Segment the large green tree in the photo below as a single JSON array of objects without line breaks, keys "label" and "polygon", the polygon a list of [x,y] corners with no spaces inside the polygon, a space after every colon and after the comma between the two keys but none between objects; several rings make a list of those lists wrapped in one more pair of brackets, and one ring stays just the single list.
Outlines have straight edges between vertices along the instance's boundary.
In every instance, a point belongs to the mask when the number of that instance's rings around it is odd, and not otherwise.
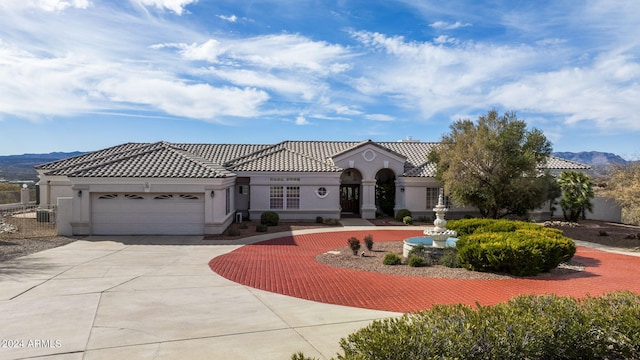
[{"label": "large green tree", "polygon": [[482,215],[486,217],[497,218],[512,214],[521,215],[532,209],[540,207],[548,198],[547,193],[552,182],[550,176],[540,171],[551,152],[551,145],[542,132],[536,129],[528,130],[524,121],[518,119],[514,112],[499,113],[495,110],[491,110],[485,115],[480,116],[476,122],[466,119],[461,119],[450,125],[450,133],[443,135],[440,145],[429,154],[429,160],[437,164],[436,178],[443,183],[455,204],[477,207]]}]

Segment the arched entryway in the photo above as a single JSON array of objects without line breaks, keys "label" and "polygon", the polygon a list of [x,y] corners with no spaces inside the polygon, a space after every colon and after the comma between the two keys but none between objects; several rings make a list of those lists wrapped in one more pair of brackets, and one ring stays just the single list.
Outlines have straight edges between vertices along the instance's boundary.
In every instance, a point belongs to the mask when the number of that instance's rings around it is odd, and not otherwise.
[{"label": "arched entryway", "polygon": [[375,198],[375,203],[377,211],[390,216],[394,216],[395,200],[395,180],[396,178],[394,172],[389,169],[382,169],[376,173]]},{"label": "arched entryway", "polygon": [[341,216],[352,216],[360,214],[360,201],[362,177],[361,173],[357,170],[352,168],[344,170],[340,177],[341,184],[340,185],[340,198]]}]

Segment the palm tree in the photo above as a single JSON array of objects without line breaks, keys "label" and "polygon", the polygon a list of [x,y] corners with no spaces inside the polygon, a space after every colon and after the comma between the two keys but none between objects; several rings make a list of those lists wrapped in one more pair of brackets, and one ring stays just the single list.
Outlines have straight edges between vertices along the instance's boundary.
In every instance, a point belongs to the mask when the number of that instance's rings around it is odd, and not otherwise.
[{"label": "palm tree", "polygon": [[562,191],[562,197],[560,203],[565,220],[575,222],[581,217],[584,219],[586,210],[593,211],[593,205],[591,200],[594,196],[593,185],[591,178],[586,174],[574,171],[563,171],[558,179],[558,183]]}]

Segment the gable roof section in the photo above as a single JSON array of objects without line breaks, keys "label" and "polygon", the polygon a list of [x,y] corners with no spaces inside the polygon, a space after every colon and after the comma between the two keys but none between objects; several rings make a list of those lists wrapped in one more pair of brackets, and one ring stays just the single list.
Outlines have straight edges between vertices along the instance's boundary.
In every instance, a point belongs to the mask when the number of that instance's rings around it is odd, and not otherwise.
[{"label": "gable roof section", "polygon": [[226,163],[225,166],[232,171],[244,171],[249,172],[258,171],[281,172],[338,172],[342,170],[326,159],[322,159],[317,153],[307,153],[298,151],[294,148],[290,147],[288,143],[280,143],[269,148],[238,158]]},{"label": "gable roof section", "polygon": [[[235,176],[240,172],[339,172],[343,170],[333,163],[332,158],[366,145],[371,144],[406,159],[402,176],[411,177],[435,177],[435,164],[427,162],[427,154],[439,143],[421,142],[375,142],[368,140],[363,142],[329,141],[286,141],[276,144],[174,144],[165,142],[149,143],[128,143],[66,159],[40,165],[36,169],[45,170],[47,175],[64,175],[74,177],[156,177],[179,178],[215,178]],[[550,156],[545,167],[551,170],[585,170],[591,167],[579,163]]]},{"label": "gable roof section", "polygon": [[148,143],[127,143],[123,144],[88,153],[43,164],[34,167],[39,170],[53,170],[65,168],[73,166],[79,166],[82,164],[93,161],[107,160],[111,158],[116,157],[121,154],[126,153],[139,148],[148,146]]},{"label": "gable roof section", "polygon": [[231,172],[219,165],[165,142],[158,142],[118,153],[110,157],[100,157],[96,159],[90,159],[62,168],[48,172],[49,175],[65,175],[71,177],[125,177],[178,178],[219,178],[236,176]]},{"label": "gable roof section", "polygon": [[371,145],[385,152],[391,153],[391,154],[401,158],[406,159],[406,156],[396,152],[392,150],[388,147],[380,145],[380,143],[373,142],[372,140],[366,140],[339,152],[331,156],[332,158],[339,157],[342,155],[346,154],[355,150],[363,147],[367,145]]}]

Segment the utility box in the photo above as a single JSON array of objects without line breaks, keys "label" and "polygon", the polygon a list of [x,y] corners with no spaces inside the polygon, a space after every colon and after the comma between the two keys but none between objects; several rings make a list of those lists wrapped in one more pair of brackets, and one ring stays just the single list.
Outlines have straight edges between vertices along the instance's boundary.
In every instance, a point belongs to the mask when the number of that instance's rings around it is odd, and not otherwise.
[{"label": "utility box", "polygon": [[40,209],[36,211],[36,221],[39,222],[50,222],[51,212],[50,210],[44,209]]},{"label": "utility box", "polygon": [[235,222],[237,223],[241,223],[243,217],[241,212],[237,212],[235,215]]}]

